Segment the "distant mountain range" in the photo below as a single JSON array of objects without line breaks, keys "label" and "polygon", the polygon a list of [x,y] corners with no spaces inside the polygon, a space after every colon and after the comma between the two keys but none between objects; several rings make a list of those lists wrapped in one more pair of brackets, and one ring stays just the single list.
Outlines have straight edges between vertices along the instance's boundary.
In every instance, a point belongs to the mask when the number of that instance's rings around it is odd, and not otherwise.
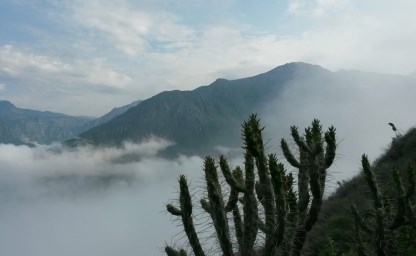
[{"label": "distant mountain range", "polygon": [[[402,85],[414,87],[415,79],[411,76],[400,76],[380,74],[357,71],[343,71],[331,72],[319,66],[298,62],[279,66],[267,72],[251,77],[233,80],[218,79],[209,85],[200,87],[191,91],[166,91],[140,102],[134,102],[128,105],[114,109],[109,113],[100,118],[94,119],[83,117],[73,117],[61,114],[20,109],[5,101],[0,101],[0,143],[9,143],[20,144],[34,141],[42,143],[49,143],[53,141],[66,141],[67,145],[75,145],[87,143],[95,145],[118,146],[125,141],[140,142],[152,136],[160,137],[173,141],[175,145],[167,149],[166,154],[195,154],[204,155],[213,152],[217,145],[232,148],[241,147],[239,130],[243,121],[252,113],[257,113],[261,114],[269,103],[285,97],[285,89],[297,87],[297,103],[290,102],[282,108],[287,110],[280,115],[289,115],[294,113],[292,109],[305,106],[301,104],[315,104],[301,99],[310,97],[306,91],[321,95],[325,92],[319,92],[323,88],[339,95],[343,91],[336,91],[343,86],[348,88],[355,84],[353,94],[360,94],[360,86],[386,84],[390,88],[403,89]],[[331,102],[330,104],[338,104],[338,102]],[[280,121],[282,116],[277,117]],[[356,104],[352,102],[347,104]]]},{"label": "distant mountain range", "polygon": [[24,144],[31,145],[34,143],[47,144],[54,142],[64,141],[77,136],[80,133],[98,125],[102,124],[123,113],[131,107],[136,105],[141,101],[137,101],[123,107],[115,108],[107,114],[99,118],[70,116],[68,115],[46,111],[45,112],[27,109],[18,108],[8,101],[0,100],[0,143],[20,145]]},{"label": "distant mountain range", "polygon": [[92,119],[87,117],[75,117],[57,113],[36,111],[27,109],[22,109],[15,106],[11,103],[7,101],[0,101],[0,128],[2,132],[0,134],[0,143],[25,144],[36,142],[44,144],[50,143],[54,141],[59,141],[67,139],[77,135],[81,131],[80,127]]}]

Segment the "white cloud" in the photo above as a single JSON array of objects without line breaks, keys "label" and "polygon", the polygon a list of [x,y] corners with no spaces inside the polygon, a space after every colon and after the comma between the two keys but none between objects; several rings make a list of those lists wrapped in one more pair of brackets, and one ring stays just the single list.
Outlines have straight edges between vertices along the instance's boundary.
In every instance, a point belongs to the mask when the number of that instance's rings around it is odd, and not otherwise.
[{"label": "white cloud", "polygon": [[[191,182],[202,173],[202,159],[198,157],[180,157],[170,160],[161,158],[154,155],[171,143],[158,139],[152,139],[142,144],[127,144],[120,148],[101,148],[83,147],[71,150],[58,146],[39,146],[35,148],[0,144],[0,201],[2,208],[0,215],[0,255],[24,255],[39,256],[60,255],[64,256],[75,255],[83,256],[96,255],[161,255],[161,248],[182,229],[171,222],[168,214],[164,213],[165,204],[170,199],[176,198],[177,179],[179,174],[186,174]],[[122,162],[114,160],[121,158],[131,160]],[[138,157],[132,161],[132,155]]]},{"label": "white cloud", "polygon": [[164,49],[168,49],[179,47],[188,42],[193,36],[193,31],[186,26],[180,24],[177,18],[169,13],[164,11],[152,12],[133,9],[124,1],[113,4],[96,1],[83,2],[76,4],[73,9],[73,17],[79,25],[89,28],[95,31],[103,32],[104,37],[110,39],[113,44],[117,49],[130,56],[137,56],[150,49],[149,44],[157,43]]},{"label": "white cloud", "polygon": [[2,91],[6,90],[6,84],[2,83],[0,83],[0,91]]},{"label": "white cloud", "polygon": [[294,0],[290,0],[288,7],[288,11],[293,14],[297,15],[314,17],[317,18],[340,10],[344,8],[349,4],[350,0]]},{"label": "white cloud", "polygon": [[[10,45],[5,45],[0,48],[0,79],[7,82],[10,86],[6,97],[18,106],[71,114],[92,115],[103,114],[103,105],[106,106],[104,99],[107,98],[115,103],[113,106],[107,106],[108,110],[117,105],[126,105],[125,97],[116,96],[132,87],[133,79],[128,75],[117,70],[105,58],[82,59],[74,60],[65,62],[57,58],[33,53],[23,49]],[[91,105],[91,101],[96,100],[99,96],[102,101],[95,101],[95,104]]]},{"label": "white cloud", "polygon": [[[37,55],[17,48],[11,45],[4,45],[0,50],[0,70],[3,74],[21,79],[34,79],[38,78],[44,80],[57,80],[61,86],[69,88],[78,84],[88,84],[96,86],[102,86],[119,88],[123,88],[128,85],[131,81],[130,77],[114,70],[108,67],[104,59],[82,60],[78,60],[73,63],[66,63],[58,59],[42,55]],[[44,84],[45,87],[50,84]],[[37,85],[43,86],[41,83]],[[84,87],[82,89],[89,89]]]}]

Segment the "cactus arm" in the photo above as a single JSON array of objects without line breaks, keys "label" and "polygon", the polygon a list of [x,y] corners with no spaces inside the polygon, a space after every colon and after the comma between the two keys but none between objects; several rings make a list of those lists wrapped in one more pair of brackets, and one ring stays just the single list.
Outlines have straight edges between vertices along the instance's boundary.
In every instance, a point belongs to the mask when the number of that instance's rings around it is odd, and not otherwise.
[{"label": "cactus arm", "polygon": [[[322,178],[319,167],[315,165],[313,165],[310,169],[310,178],[309,183],[312,196],[312,202],[309,210],[307,216],[305,224],[305,229],[306,231],[310,231],[313,225],[316,223],[318,216],[322,203],[323,193],[323,189],[321,184]],[[311,163],[315,160],[310,160]]]},{"label": "cactus arm", "polygon": [[262,206],[264,209],[265,205],[265,200],[263,194],[263,192],[261,188],[261,185],[259,181],[256,181],[255,185],[255,189],[258,201]]},{"label": "cactus arm", "polygon": [[170,204],[169,205],[168,203],[166,207],[168,212],[175,216],[182,216],[182,211],[176,207]]},{"label": "cactus arm", "polygon": [[239,194],[237,190],[233,188],[231,188],[230,195],[229,194],[229,199],[225,207],[225,211],[227,212],[231,212],[233,209],[237,207],[238,197]]},{"label": "cactus arm", "polygon": [[335,158],[336,147],[336,143],[335,132],[336,130],[332,125],[327,132],[325,134],[325,141],[327,145],[325,153],[325,169],[329,168],[332,164]]},{"label": "cactus arm", "polygon": [[382,256],[386,255],[385,250],[386,246],[384,226],[385,225],[384,220],[384,206],[383,202],[374,173],[371,167],[367,156],[363,154],[362,159],[362,165],[366,180],[369,187],[373,196],[374,203],[374,207],[376,212],[376,226],[375,230],[376,244],[376,251],[378,256]]},{"label": "cactus arm", "polygon": [[224,205],[221,189],[218,179],[218,175],[214,160],[210,157],[206,157],[205,160],[204,167],[205,177],[207,185],[208,197],[211,210],[211,216],[217,235],[219,243],[224,255],[233,255],[232,245],[231,243],[227,218]]},{"label": "cactus arm", "polygon": [[370,166],[367,155],[363,155],[362,158],[362,165],[366,180],[369,187],[373,196],[374,203],[374,207],[377,209],[383,207],[382,199],[379,190],[378,186],[376,182],[374,173]]},{"label": "cactus arm", "polygon": [[234,224],[236,235],[239,251],[239,255],[242,255],[243,249],[244,251],[243,236],[244,236],[243,225],[241,216],[240,211],[238,207],[234,207],[232,211]]},{"label": "cactus arm", "polygon": [[220,167],[226,181],[230,186],[232,188],[233,188],[239,192],[244,192],[244,185],[239,182],[230,171],[230,168],[226,159],[222,154],[220,157]]},{"label": "cactus arm", "polygon": [[193,223],[192,214],[192,202],[187,183],[187,181],[184,175],[180,175],[180,202],[182,214],[182,220],[185,231],[195,255],[198,256],[205,256],[201,246]]},{"label": "cactus arm", "polygon": [[298,132],[298,128],[295,126],[291,126],[290,131],[291,129],[291,135],[293,138],[295,142],[301,150],[303,150],[309,152],[311,151],[303,139],[304,138],[301,138]]},{"label": "cactus arm", "polygon": [[[271,175],[273,182],[272,181],[275,197],[275,201],[277,212],[277,227],[275,230],[273,237],[275,237],[275,243],[274,248],[280,245],[283,240],[284,236],[287,212],[286,211],[286,203],[284,187],[283,180],[283,176],[285,172],[282,164],[277,164],[277,159],[276,155],[269,155],[269,166]],[[274,255],[274,251],[273,251],[271,255]]]},{"label": "cactus arm", "polygon": [[290,150],[287,143],[284,139],[281,139],[281,148],[283,152],[284,156],[289,163],[290,164],[294,167],[296,168],[300,168],[300,164],[294,156]]},{"label": "cactus arm", "polygon": [[243,202],[244,200],[243,208],[244,214],[243,229],[244,233],[243,240],[244,252],[243,256],[249,256],[254,255],[253,247],[257,235],[258,229],[258,209],[257,202],[254,191],[255,183],[254,165],[253,158],[248,150],[246,150],[245,157],[245,185],[246,189],[244,193]]},{"label": "cactus arm", "polygon": [[310,201],[309,186],[310,175],[309,174],[309,167],[307,152],[306,152],[302,150],[300,152],[300,162],[301,164],[298,170],[298,186],[299,200],[297,208],[298,212],[299,213],[297,213],[300,219],[305,219],[306,217],[307,209]]}]

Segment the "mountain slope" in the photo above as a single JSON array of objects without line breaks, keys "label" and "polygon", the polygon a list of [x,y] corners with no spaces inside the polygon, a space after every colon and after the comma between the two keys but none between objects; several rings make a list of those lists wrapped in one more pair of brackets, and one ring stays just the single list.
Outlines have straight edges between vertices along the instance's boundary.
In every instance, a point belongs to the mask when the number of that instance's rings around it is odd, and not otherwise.
[{"label": "mountain slope", "polygon": [[[355,234],[354,231],[354,220],[350,208],[352,204],[356,205],[360,212],[370,214],[373,209],[373,200],[363,172],[347,181],[338,183],[338,189],[323,203],[322,214],[308,241],[308,253],[305,255],[317,255],[331,244],[335,248],[334,255],[355,255],[356,246],[353,242]],[[411,128],[405,135],[394,138],[388,148],[372,165],[382,194],[387,196],[391,205],[392,209],[396,209],[396,202],[394,202],[397,192],[394,186],[392,172],[392,168],[400,169],[402,180],[407,188],[408,183],[406,171],[409,164],[416,168],[415,162],[416,156],[416,128]],[[406,248],[398,248],[407,253],[398,255],[415,255],[416,251],[416,246],[406,246]],[[413,195],[413,206],[416,202],[416,198]],[[350,252],[354,252],[354,254],[347,254]],[[409,251],[413,252],[409,254]]]},{"label": "mountain slope", "polygon": [[81,133],[90,129],[105,123],[118,116],[124,113],[131,108],[136,106],[142,101],[138,100],[127,105],[113,108],[111,111],[104,115],[100,117],[90,121],[83,125],[80,132]]},{"label": "mountain slope", "polygon": [[80,132],[80,128],[87,122],[91,120],[91,118],[85,117],[75,117],[57,113],[47,112],[49,111],[44,112],[26,109],[17,108],[11,103],[7,101],[0,101],[0,143],[25,144],[33,142],[37,142],[43,144],[47,144],[56,141],[61,141],[75,136]]},{"label": "mountain slope", "polygon": [[290,63],[253,77],[235,80],[218,79],[213,83],[207,86],[200,87],[192,91],[173,91],[163,92],[142,102],[125,113],[104,124],[91,129],[81,134],[80,137],[96,144],[121,144],[124,140],[140,141],[152,135],[166,138],[177,143],[171,150],[183,153],[204,153],[208,152],[217,145],[239,146],[239,135],[234,132],[239,129],[241,123],[250,113],[258,112],[261,105],[275,98],[275,97],[288,80],[305,78],[312,74],[324,74],[320,77],[330,78],[332,73],[318,66],[302,63]]}]

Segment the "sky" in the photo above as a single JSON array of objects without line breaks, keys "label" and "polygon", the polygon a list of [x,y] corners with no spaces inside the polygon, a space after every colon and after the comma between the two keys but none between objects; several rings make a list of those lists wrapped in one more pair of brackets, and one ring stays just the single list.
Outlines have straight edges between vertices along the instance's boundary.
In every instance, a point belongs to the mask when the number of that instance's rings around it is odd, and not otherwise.
[{"label": "sky", "polygon": [[416,17],[414,13],[416,2],[412,0],[371,0],[367,1],[349,0],[272,0],[258,1],[214,0],[209,1],[193,0],[174,1],[170,0],[69,1],[55,0],[1,0],[0,5],[0,98],[12,102],[19,107],[58,112],[74,115],[100,116],[117,106],[125,105],[139,99],[143,100],[165,90],[189,90],[211,83],[217,78],[236,79],[261,73],[288,62],[301,61],[320,65],[330,70],[353,69],[383,73],[408,74],[416,70]]},{"label": "sky", "polygon": [[[52,111],[75,115],[100,116],[115,108],[139,99],[143,100],[165,90],[189,90],[209,84],[218,78],[235,79],[258,74],[288,62],[301,61],[319,65],[332,71],[347,69],[406,75],[416,71],[416,1],[412,0],[277,0],[273,1],[225,0],[140,0],[99,1],[67,0],[0,0],[0,100],[9,100],[18,107]],[[39,145],[35,148],[0,144],[0,255],[59,255],[164,255],[161,251],[164,244],[175,244],[184,235],[164,210],[165,203],[176,198],[178,174],[186,174],[194,191],[201,188],[202,158],[195,156],[182,156],[169,160],[158,157],[156,153],[175,142],[154,138],[139,144],[126,143],[120,148],[92,148],[87,146],[68,151],[59,145]],[[324,128],[334,124],[337,129],[339,151],[328,181],[328,192],[336,188],[336,181],[349,178],[360,170],[360,154],[367,153],[372,161],[388,146],[394,134],[386,122],[394,122],[403,132],[415,124],[414,116],[416,88],[409,83],[399,91],[386,79],[366,85],[337,85],[337,90],[323,85],[308,87],[292,84],[264,108],[262,115],[266,130],[267,149],[283,158],[278,146],[280,138],[290,138],[288,126],[294,124],[303,129],[315,117],[321,118]],[[231,159],[233,165],[242,164],[242,159]],[[122,162],[132,156],[137,156],[133,162]]]}]

